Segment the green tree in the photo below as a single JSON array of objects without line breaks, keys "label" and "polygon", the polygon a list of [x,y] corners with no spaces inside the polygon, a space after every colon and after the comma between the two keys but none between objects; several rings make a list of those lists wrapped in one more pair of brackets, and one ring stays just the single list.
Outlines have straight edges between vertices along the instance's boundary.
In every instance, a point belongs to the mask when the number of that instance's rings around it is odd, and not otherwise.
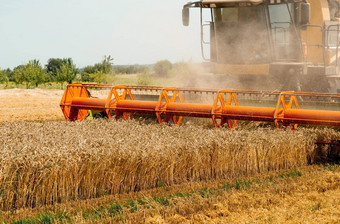
[{"label": "green tree", "polygon": [[39,61],[37,60],[31,60],[25,65],[20,65],[16,67],[13,71],[13,76],[15,84],[18,84],[25,83],[27,90],[31,84],[35,85],[36,88],[39,84],[46,82],[46,74]]},{"label": "green tree", "polygon": [[46,78],[46,73],[45,71],[40,64],[39,60],[32,60],[28,63],[27,68],[28,72],[30,72],[29,76],[31,79],[32,84],[36,85],[34,86],[37,87],[38,87],[38,85],[43,83],[46,82],[47,76]]},{"label": "green tree", "polygon": [[57,81],[56,80],[57,74],[61,67],[61,66],[66,62],[64,61],[68,59],[54,58],[50,58],[45,66],[46,72],[51,76],[51,80]]},{"label": "green tree", "polygon": [[101,64],[101,71],[105,74],[111,74],[113,70],[112,69],[113,61],[112,63],[113,59],[110,55],[108,56],[104,56],[104,59]]},{"label": "green tree", "polygon": [[112,84],[114,81],[114,76],[109,74],[105,74],[101,71],[97,71],[88,75],[90,76],[90,77],[93,82],[100,83]]},{"label": "green tree", "polygon": [[9,80],[9,79],[5,71],[1,70],[0,71],[0,83],[5,83],[6,88],[7,87]]},{"label": "green tree", "polygon": [[2,71],[6,74],[7,78],[8,76],[9,81],[14,81],[14,79],[13,75],[14,75],[12,70],[8,68],[5,70]]},{"label": "green tree", "polygon": [[115,73],[128,74],[133,74],[140,73],[149,72],[150,69],[148,65],[116,65],[112,68]]},{"label": "green tree", "polygon": [[84,82],[89,82],[93,81],[91,77],[91,73],[92,74],[96,72],[94,68],[94,66],[86,66],[83,70],[81,74],[81,80]]},{"label": "green tree", "polygon": [[104,56],[104,57],[103,61],[92,66],[88,66],[83,69],[81,76],[82,81],[87,82],[102,82],[104,81],[104,77],[109,75],[111,76],[115,75],[114,74],[112,67],[113,63],[112,64],[113,58],[110,56]]},{"label": "green tree", "polygon": [[[50,77],[50,81],[65,82],[72,83],[72,82],[75,78],[78,71],[78,70],[73,62],[72,58],[50,58],[47,63],[45,67],[46,70]],[[65,65],[63,69],[63,72],[61,72],[63,65]],[[71,71],[75,72],[72,74],[70,74],[70,70]],[[66,72],[66,75],[61,73]]]},{"label": "green tree", "polygon": [[61,89],[63,88],[63,84],[64,82],[71,83],[75,79],[77,72],[77,70],[73,63],[73,62],[69,63],[66,63],[62,64],[60,68],[57,70],[56,81],[60,83],[61,85]]},{"label": "green tree", "polygon": [[21,78],[21,82],[25,84],[27,89],[28,89],[30,85],[32,80],[33,80],[31,69],[29,66],[25,65],[22,68],[20,75],[21,75],[20,80]]},{"label": "green tree", "polygon": [[101,71],[97,71],[95,72],[90,74],[91,81],[92,80],[94,81],[92,82],[100,83],[104,81],[104,73]]},{"label": "green tree", "polygon": [[153,69],[156,75],[159,76],[165,77],[167,76],[169,72],[172,67],[172,65],[170,61],[166,60],[162,60],[160,61],[159,61],[155,64]]},{"label": "green tree", "polygon": [[13,81],[14,81],[16,85],[23,83],[23,76],[24,76],[23,74],[25,69],[25,65],[20,65],[16,67],[15,67],[13,71]]}]

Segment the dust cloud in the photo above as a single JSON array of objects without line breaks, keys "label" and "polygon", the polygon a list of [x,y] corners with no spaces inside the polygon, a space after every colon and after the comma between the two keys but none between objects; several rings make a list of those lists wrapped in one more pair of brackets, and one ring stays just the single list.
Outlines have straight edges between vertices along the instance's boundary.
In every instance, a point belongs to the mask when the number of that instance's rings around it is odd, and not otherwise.
[{"label": "dust cloud", "polygon": [[275,80],[271,77],[265,76],[258,76],[250,75],[252,76],[225,74],[216,74],[211,71],[214,65],[209,63],[188,63],[185,71],[176,71],[176,75],[177,77],[175,85],[178,87],[199,88],[210,89],[236,89],[259,90],[271,90],[269,91],[279,90],[281,87],[280,83]]}]

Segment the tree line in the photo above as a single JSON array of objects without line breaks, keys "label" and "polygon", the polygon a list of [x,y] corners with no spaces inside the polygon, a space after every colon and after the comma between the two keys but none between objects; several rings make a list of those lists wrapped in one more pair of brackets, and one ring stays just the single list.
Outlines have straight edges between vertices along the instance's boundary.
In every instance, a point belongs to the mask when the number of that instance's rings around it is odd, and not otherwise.
[{"label": "tree line", "polygon": [[31,60],[26,64],[17,66],[12,70],[10,69],[0,70],[0,83],[5,83],[6,85],[10,82],[13,82],[18,85],[22,84],[26,86],[26,88],[37,87],[41,84],[52,82],[60,83],[60,87],[63,88],[64,82],[71,83],[75,81],[103,83],[113,83],[115,74],[133,74],[150,73],[151,69],[156,76],[167,76],[169,71],[172,67],[172,64],[167,60],[158,61],[155,65],[117,65],[113,66],[113,58],[110,56],[105,56],[103,60],[99,63],[78,69],[71,58],[50,58],[44,68],[41,64],[39,60]]},{"label": "tree line", "polygon": [[77,68],[72,59],[73,58],[50,58],[44,68],[41,64],[39,60],[31,60],[26,64],[21,65],[17,66],[12,70],[10,69],[0,70],[0,83],[8,84],[8,82],[13,82],[18,85],[19,84],[24,84],[28,88],[32,86],[38,87],[38,85],[50,82],[55,82],[60,83],[62,89],[64,82],[71,83],[75,80],[86,82],[104,82],[105,80],[110,81],[110,76],[113,76],[114,73],[112,68],[113,62],[112,64],[113,58],[110,56],[105,56],[102,62],[86,67],[81,69]]}]

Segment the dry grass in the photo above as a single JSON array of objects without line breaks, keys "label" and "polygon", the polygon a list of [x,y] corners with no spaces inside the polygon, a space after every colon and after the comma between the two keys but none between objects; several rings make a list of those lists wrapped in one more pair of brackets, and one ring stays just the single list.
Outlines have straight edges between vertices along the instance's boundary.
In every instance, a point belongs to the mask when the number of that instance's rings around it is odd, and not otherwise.
[{"label": "dry grass", "polygon": [[296,132],[286,131],[277,132],[271,129],[240,130],[230,131],[226,129],[212,129],[194,125],[185,125],[178,127],[172,127],[155,124],[140,124],[136,121],[96,121],[81,122],[45,122],[41,123],[27,122],[5,122],[0,125],[0,197],[0,209],[5,210],[44,206],[75,200],[80,200],[120,193],[132,192],[156,187],[160,185],[168,186],[193,181],[203,181],[251,175],[306,165],[309,160],[313,160],[314,141],[322,135],[339,137],[339,133],[329,129],[320,130],[302,129]]}]

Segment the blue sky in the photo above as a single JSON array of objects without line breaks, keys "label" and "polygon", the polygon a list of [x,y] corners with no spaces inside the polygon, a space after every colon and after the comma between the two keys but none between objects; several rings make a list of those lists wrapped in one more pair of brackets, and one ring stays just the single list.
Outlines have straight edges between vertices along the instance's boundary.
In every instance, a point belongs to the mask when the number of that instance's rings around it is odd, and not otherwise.
[{"label": "blue sky", "polygon": [[181,8],[189,0],[84,0],[0,0],[0,68],[12,68],[20,64],[24,64],[33,59],[39,59],[43,66],[49,58],[58,58],[71,57],[79,68],[102,61],[104,55],[111,55],[114,59],[114,64],[148,64],[164,59],[168,59],[172,62],[187,61],[201,61],[199,29],[199,9],[192,10],[190,27],[182,27]]}]

